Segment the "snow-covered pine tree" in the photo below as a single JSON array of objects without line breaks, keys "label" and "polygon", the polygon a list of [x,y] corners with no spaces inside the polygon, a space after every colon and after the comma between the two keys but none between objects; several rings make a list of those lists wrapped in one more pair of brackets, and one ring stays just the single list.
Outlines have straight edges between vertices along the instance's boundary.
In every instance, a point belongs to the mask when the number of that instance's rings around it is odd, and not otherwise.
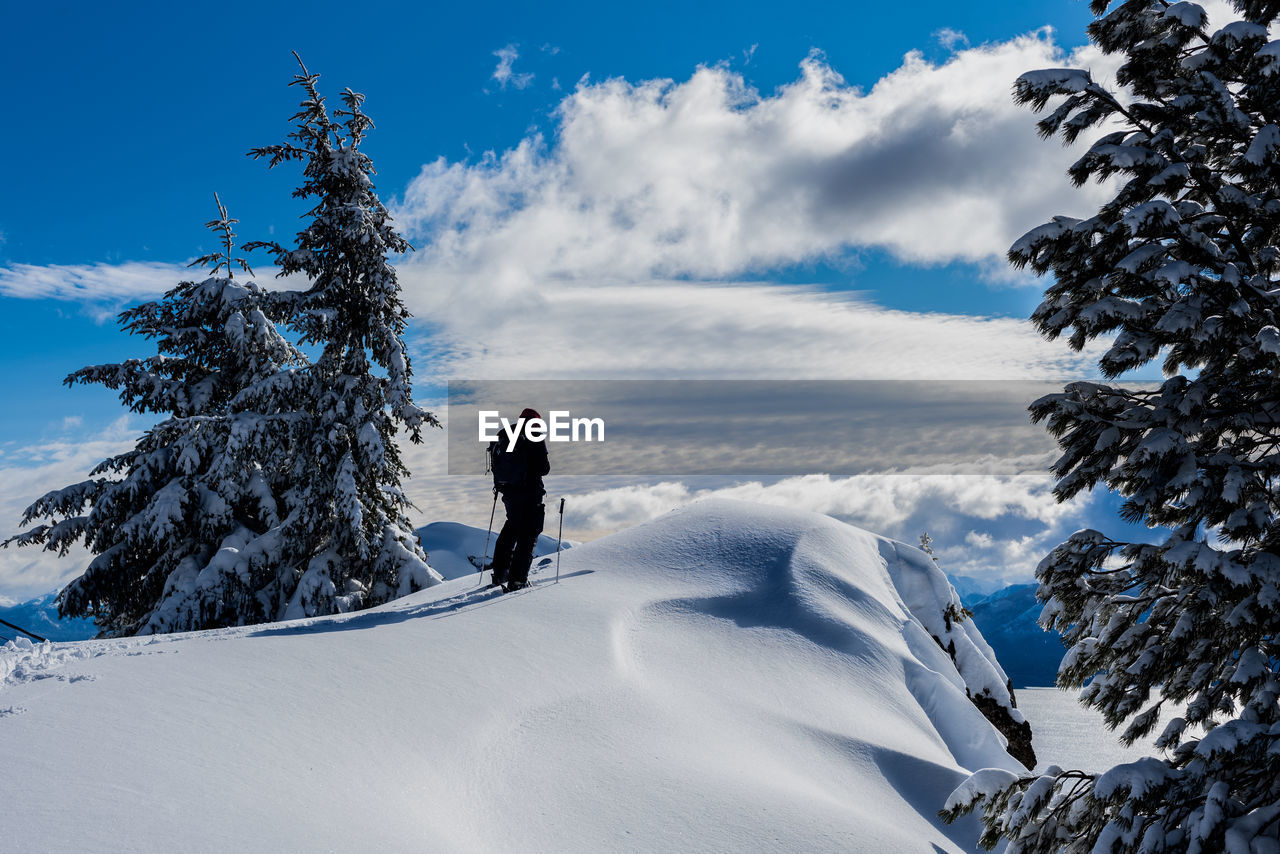
[{"label": "snow-covered pine tree", "polygon": [[287,456],[288,427],[242,409],[243,397],[287,369],[305,364],[304,356],[279,334],[263,309],[268,297],[257,285],[234,280],[234,266],[252,274],[246,262],[233,257],[233,220],[218,199],[219,218],[207,224],[221,239],[222,249],[192,262],[212,267],[212,275],[199,283],[184,281],[162,297],[123,312],[119,321],[128,332],[156,340],[156,356],[82,369],[67,377],[66,384],[93,383],[117,390],[130,411],[169,416],[138,439],[134,449],[99,463],[87,481],[45,494],[25,511],[23,525],[49,520],[4,543],[39,544],[63,554],[80,539],[95,556],[84,572],[59,593],[59,611],[64,616],[93,616],[104,635],[175,631],[262,621],[276,616],[275,600],[291,592],[239,561],[239,549],[278,525],[278,460]]},{"label": "snow-covered pine tree", "polygon": [[316,85],[319,75],[309,72],[298,57],[300,71],[291,82],[306,94],[287,142],[251,150],[253,158],[266,158],[272,168],[290,160],[302,162],[304,179],[294,196],[314,202],[292,250],[267,241],[248,245],[269,249],[283,275],[303,275],[311,284],[306,290],[282,293],[276,303],[303,344],[319,346],[321,353],[309,368],[284,376],[276,391],[306,418],[297,431],[281,529],[267,549],[303,570],[287,615],[309,616],[370,606],[440,580],[428,564],[405,513],[410,505],[400,486],[407,473],[394,438],[399,425],[405,427],[411,440],[419,443],[423,426],[440,426],[435,416],[415,405],[411,396],[411,366],[402,338],[408,316],[389,255],[412,249],[394,229],[390,215],[374,191],[372,162],[359,148],[372,123],[361,107],[364,96],[347,89],[342,94],[343,107],[330,112]]},{"label": "snow-covered pine tree", "polygon": [[1086,220],[1057,217],[1020,238],[1008,253],[1013,264],[1054,278],[1032,319],[1050,339],[1066,333],[1077,351],[1099,336],[1113,336],[1099,366],[1110,381],[1161,356],[1166,380],[1154,389],[1082,381],[1032,404],[1033,419],[1046,422],[1065,453],[1053,467],[1061,500],[1102,484],[1124,496],[1123,518],[1152,525],[1155,543],[1126,542],[1093,530],[1079,531],[1038,566],[1043,626],[1058,629],[1071,646],[1057,677],[1061,687],[1084,687],[1080,697],[1130,742],[1156,729],[1163,705],[1187,702],[1187,712],[1168,721],[1156,743],[1163,753],[1096,774],[1057,768],[1028,778],[983,771],[950,797],[946,815],[982,808],[987,845],[1008,838],[1012,851],[1276,851],[1280,849],[1280,387],[1280,42],[1270,37],[1280,6],[1275,0],[1232,0],[1237,19],[1210,27],[1204,8],[1190,2],[1094,0],[1090,38],[1103,52],[1122,59],[1114,92],[1080,69],[1045,70],[1022,75],[1015,97],[1039,110],[1060,99],[1038,128],[1071,142],[1094,128],[1101,134],[1069,171],[1075,182],[1115,178],[1116,195]]},{"label": "snow-covered pine tree", "polygon": [[[944,616],[948,630],[954,622],[963,622],[973,616],[973,612],[968,608],[957,602],[949,602],[944,611]],[[941,567],[933,548],[933,539],[926,530],[919,537],[920,548],[933,562],[935,566]],[[1012,692],[1011,684],[1009,691]]]},{"label": "snow-covered pine tree", "polygon": [[919,535],[920,547],[937,565],[937,559],[933,547],[933,540],[927,531]]}]

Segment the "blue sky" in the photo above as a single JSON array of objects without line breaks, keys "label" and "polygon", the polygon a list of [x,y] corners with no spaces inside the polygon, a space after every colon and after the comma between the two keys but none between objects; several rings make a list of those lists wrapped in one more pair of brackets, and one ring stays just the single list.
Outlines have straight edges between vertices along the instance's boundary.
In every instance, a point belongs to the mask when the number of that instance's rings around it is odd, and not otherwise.
[{"label": "blue sky", "polygon": [[[749,3],[359,4],[359,19],[348,21],[351,4],[311,2],[301,14],[290,4],[229,2],[213,7],[182,4],[9,4],[3,14],[11,37],[0,60],[16,132],[0,140],[0,153],[18,169],[5,177],[4,260],[41,264],[185,258],[193,252],[215,188],[231,202],[249,230],[288,223],[292,210],[281,198],[289,177],[265,178],[261,167],[240,156],[250,147],[276,141],[296,100],[285,85],[294,69],[290,50],[297,50],[332,88],[347,85],[370,94],[369,108],[382,128],[369,142],[386,192],[399,192],[427,161],[442,156],[452,161],[515,145],[531,126],[551,127],[549,112],[580,78],[685,79],[698,64],[729,63],[763,91],[795,79],[797,63],[816,48],[854,85],[870,86],[914,49],[940,60],[947,51],[937,36],[950,29],[975,44],[1009,38],[1051,24],[1067,47],[1080,42],[1089,15],[1083,1],[1048,2],[870,4],[866,3]],[[510,44],[519,52],[513,72],[534,75],[526,86],[501,88],[493,78],[495,52]]]},{"label": "blue sky", "polygon": [[[377,126],[366,147],[379,170],[379,188],[419,251],[400,265],[407,301],[419,319],[409,333],[425,398],[433,398],[448,377],[1018,378],[1081,375],[1089,363],[1038,339],[1025,323],[1041,287],[1003,268],[1007,242],[1053,213],[1079,213],[1099,196],[1071,189],[1062,174],[1072,155],[1034,137],[1033,116],[1012,106],[1008,90],[1020,70],[1084,60],[1085,2],[1054,2],[867,4],[359,4],[272,4],[9,5],[2,15],[11,39],[0,59],[15,129],[0,138],[6,172],[0,204],[0,374],[7,406],[0,413],[0,513],[5,529],[32,489],[58,486],[94,453],[148,426],[139,416],[127,421],[110,391],[59,385],[78,366],[144,354],[147,345],[115,330],[113,312],[175,283],[186,260],[206,251],[215,190],[239,220],[241,239],[288,238],[299,214],[289,168],[270,173],[243,153],[283,138],[298,97],[288,84],[298,50],[332,96],[346,85],[364,93]],[[1016,487],[1008,506],[950,519],[957,562],[999,564],[983,537],[1023,542],[1019,573],[1059,523],[1027,535],[1027,519],[1044,510],[1044,489]],[[923,503],[884,517],[817,498],[814,508],[895,530],[928,523]],[[0,555],[0,590],[30,590],[64,573]],[[474,494],[433,484],[423,514],[474,516]],[[641,517],[673,494],[651,485],[602,485],[611,508],[624,492]],[[587,532],[630,520],[585,510],[577,520]],[[955,515],[960,485],[928,505]],[[434,451],[423,451],[427,471],[443,471]],[[888,502],[908,501],[909,488],[894,487]]]},{"label": "blue sky", "polygon": [[[1063,46],[1079,44],[1088,15],[1084,2],[913,4],[909,15],[887,4],[647,4],[643,10],[610,4],[364,4],[355,37],[342,22],[349,5],[317,2],[302,16],[284,4],[225,4],[212,16],[203,7],[142,3],[123,6],[18,4],[3,13],[15,38],[0,58],[14,114],[25,132],[0,138],[0,157],[18,167],[7,174],[0,216],[0,265],[105,264],[124,262],[181,262],[206,250],[214,190],[229,204],[244,240],[289,233],[299,209],[288,196],[294,175],[270,173],[242,153],[281,138],[297,98],[286,85],[295,69],[290,50],[297,50],[333,91],[347,84],[369,95],[368,107],[380,126],[369,142],[385,197],[398,195],[425,163],[442,157],[453,163],[514,147],[534,129],[554,133],[556,107],[578,80],[688,78],[697,66],[726,63],[764,93],[795,79],[799,62],[815,48],[853,85],[870,86],[915,49],[938,62],[946,58],[949,31],[979,45],[1053,25]],[[7,385],[28,403],[0,417],[0,437],[60,423],[67,405],[108,415],[112,396],[89,389],[60,394],[57,380],[86,361],[115,359],[129,344],[103,319],[119,300],[81,306],[0,296],[5,328],[0,350]],[[1037,301],[1035,289],[993,289],[980,284],[966,264],[915,268],[866,249],[842,254],[857,269],[817,262],[748,271],[749,275],[856,288],[888,307],[1025,317]],[[496,53],[511,46],[518,54],[508,86],[495,81]]]}]

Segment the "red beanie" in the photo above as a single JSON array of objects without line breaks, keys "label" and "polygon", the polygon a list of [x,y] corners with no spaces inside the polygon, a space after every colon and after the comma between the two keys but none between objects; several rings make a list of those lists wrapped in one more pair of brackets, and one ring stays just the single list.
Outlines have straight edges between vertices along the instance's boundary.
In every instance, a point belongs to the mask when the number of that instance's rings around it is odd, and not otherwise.
[{"label": "red beanie", "polygon": [[540,414],[534,408],[525,408],[520,415],[520,419],[524,419],[526,420],[535,418],[541,420]]}]

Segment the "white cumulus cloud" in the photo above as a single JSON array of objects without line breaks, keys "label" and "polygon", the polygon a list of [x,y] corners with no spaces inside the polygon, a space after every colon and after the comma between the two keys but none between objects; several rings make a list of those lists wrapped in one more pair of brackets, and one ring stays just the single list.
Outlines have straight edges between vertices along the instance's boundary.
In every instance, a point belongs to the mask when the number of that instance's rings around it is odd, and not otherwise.
[{"label": "white cumulus cloud", "polygon": [[741,74],[723,65],[698,68],[688,80],[582,81],[557,107],[558,127],[552,140],[534,134],[503,154],[490,153],[475,163],[436,161],[425,166],[397,206],[398,219],[413,235],[430,241],[412,260],[445,280],[485,281],[502,293],[561,278],[644,281],[655,278],[723,278],[840,256],[852,249],[882,249],[905,262],[928,265],[960,261],[1003,267],[1003,253],[1025,231],[1057,213],[1085,212],[1102,197],[1099,191],[1073,189],[1064,173],[1075,154],[1036,137],[1033,113],[1012,103],[1012,82],[1027,69],[1080,63],[1106,71],[1096,51],[1086,47],[1066,56],[1045,30],[1004,42],[965,48],[938,65],[913,52],[867,92],[850,85],[817,53],[801,62],[799,78],[767,95],[748,86]]},{"label": "white cumulus cloud", "polygon": [[491,76],[503,90],[509,86],[519,89],[527,88],[532,82],[534,78],[534,73],[516,73],[513,69],[514,64],[519,57],[518,48],[513,44],[509,44],[492,53],[499,61]]},{"label": "white cumulus cloud", "polygon": [[[25,529],[19,524],[24,509],[46,492],[86,480],[96,464],[131,447],[139,431],[125,415],[99,431],[88,435],[79,430],[79,424],[66,424],[66,434],[39,443],[15,447],[11,444],[0,448],[0,513],[0,541]],[[88,551],[76,544],[64,558],[35,546],[0,548],[0,589],[22,601],[55,589],[82,573],[90,558]]]},{"label": "white cumulus cloud", "polygon": [[1052,480],[1046,476],[936,475],[917,476],[869,475],[836,478],[820,475],[736,483],[709,483],[710,478],[639,483],[573,493],[567,499],[566,524],[576,532],[606,532],[656,518],[683,504],[710,497],[733,498],[824,513],[863,528],[914,544],[925,530],[932,535],[944,568],[955,574],[1024,581],[1030,578],[1039,559],[1083,519],[1093,501],[1087,496],[1060,505],[1052,494]]}]

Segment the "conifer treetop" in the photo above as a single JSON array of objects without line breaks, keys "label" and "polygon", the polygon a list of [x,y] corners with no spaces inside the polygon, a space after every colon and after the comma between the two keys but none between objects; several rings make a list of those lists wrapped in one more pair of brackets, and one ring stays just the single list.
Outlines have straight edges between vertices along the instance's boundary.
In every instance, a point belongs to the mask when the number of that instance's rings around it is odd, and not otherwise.
[{"label": "conifer treetop", "polygon": [[340,95],[343,106],[330,112],[317,85],[319,75],[309,71],[295,51],[300,70],[289,85],[302,88],[304,95],[286,142],[252,149],[249,156],[267,161],[270,169],[289,161],[303,162],[303,182],[294,192],[294,197],[316,200],[291,250],[271,240],[246,243],[246,250],[265,248],[279,265],[281,277],[298,273],[310,281],[310,288],[283,298],[291,326],[299,333],[302,343],[323,345],[319,368],[336,376],[362,376],[368,373],[367,351],[387,374],[385,400],[393,417],[408,429],[411,441],[420,442],[422,426],[440,426],[435,416],[412,403],[411,364],[402,340],[410,314],[401,300],[399,284],[387,255],[409,253],[413,247],[395,230],[391,215],[375,193],[373,163],[359,148],[373,123],[362,107],[364,96],[346,87]]},{"label": "conifer treetop", "polygon": [[188,267],[201,266],[208,266],[215,276],[225,266],[227,279],[234,279],[233,264],[252,277],[255,274],[246,259],[234,256],[234,240],[237,236],[231,227],[240,221],[229,216],[216,191],[214,196],[220,217],[205,224],[208,229],[217,233],[222,243],[221,250],[198,257],[187,265]]}]

